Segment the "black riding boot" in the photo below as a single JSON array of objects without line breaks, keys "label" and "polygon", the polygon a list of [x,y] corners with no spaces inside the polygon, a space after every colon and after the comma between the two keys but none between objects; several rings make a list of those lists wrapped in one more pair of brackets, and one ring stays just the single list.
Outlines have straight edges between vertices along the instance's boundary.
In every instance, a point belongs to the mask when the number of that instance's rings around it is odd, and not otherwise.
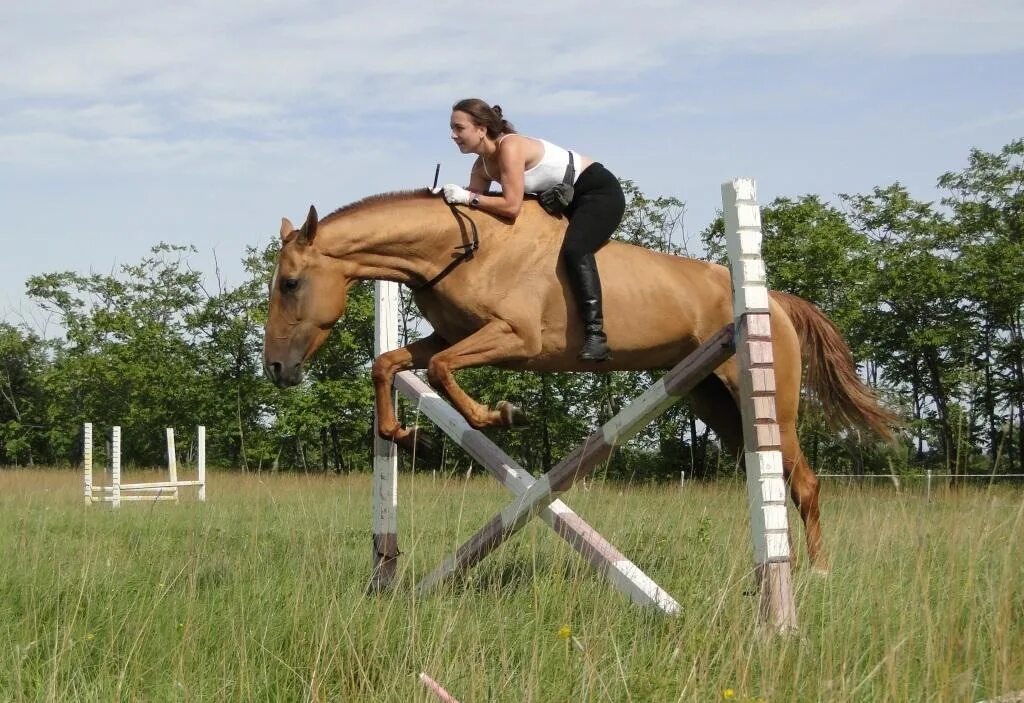
[{"label": "black riding boot", "polygon": [[577,358],[582,361],[604,362],[610,359],[610,352],[607,342],[607,338],[603,330],[603,320],[601,286],[594,254],[585,254],[574,266],[570,265],[569,278],[573,286],[584,327],[584,341]]}]

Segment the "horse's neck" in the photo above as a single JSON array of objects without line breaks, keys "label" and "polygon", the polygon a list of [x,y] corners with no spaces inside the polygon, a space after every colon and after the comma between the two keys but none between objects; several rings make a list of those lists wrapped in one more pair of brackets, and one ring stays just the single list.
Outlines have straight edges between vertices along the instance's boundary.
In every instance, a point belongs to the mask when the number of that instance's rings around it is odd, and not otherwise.
[{"label": "horse's neck", "polygon": [[344,264],[347,278],[358,280],[388,280],[415,286],[433,277],[451,261],[453,248],[460,243],[462,236],[459,225],[451,211],[427,207],[422,203],[396,203],[364,209],[341,217],[325,226],[318,236],[322,252]]}]

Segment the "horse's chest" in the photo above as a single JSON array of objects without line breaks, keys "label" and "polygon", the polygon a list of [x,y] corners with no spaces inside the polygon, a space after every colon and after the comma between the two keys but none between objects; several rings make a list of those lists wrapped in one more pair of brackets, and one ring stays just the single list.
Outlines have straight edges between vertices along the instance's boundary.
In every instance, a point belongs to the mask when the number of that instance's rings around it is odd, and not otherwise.
[{"label": "horse's chest", "polygon": [[463,304],[459,305],[438,295],[415,296],[415,301],[423,316],[430,324],[436,333],[451,343],[467,337],[482,328],[487,321],[487,317],[483,310],[479,310],[474,307]]}]

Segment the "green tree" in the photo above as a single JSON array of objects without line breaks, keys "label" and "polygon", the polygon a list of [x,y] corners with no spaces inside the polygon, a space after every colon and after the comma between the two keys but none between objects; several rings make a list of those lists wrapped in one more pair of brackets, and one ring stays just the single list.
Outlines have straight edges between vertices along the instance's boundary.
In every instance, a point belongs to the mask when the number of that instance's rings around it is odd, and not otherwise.
[{"label": "green tree", "polygon": [[1024,279],[1021,274],[1024,269],[1024,140],[1018,139],[1003,147],[998,154],[972,149],[966,169],[944,174],[938,184],[949,192],[942,202],[951,208],[966,272],[962,293],[970,303],[980,335],[973,365],[982,378],[978,396],[983,414],[990,471],[999,470],[1001,456],[1007,471],[1019,470],[1024,451]]},{"label": "green tree", "polygon": [[889,382],[909,390],[918,434],[918,460],[924,460],[926,447],[938,449],[947,469],[956,474],[968,465],[974,428],[964,424],[969,417],[962,406],[972,384],[970,359],[977,342],[971,314],[964,304],[965,273],[959,260],[955,228],[929,204],[912,199],[904,187],[897,183],[887,188],[875,188],[870,195],[843,196],[849,206],[854,226],[872,240],[878,268],[870,294],[878,303],[868,330],[877,354],[887,359],[883,371]]},{"label": "green tree", "polygon": [[45,440],[45,390],[42,384],[48,364],[43,341],[33,334],[5,323],[0,323],[0,464],[16,464],[33,465],[38,461],[46,462],[50,459]]},{"label": "green tree", "polygon": [[119,274],[84,276],[68,272],[30,277],[27,290],[40,305],[57,314],[66,334],[62,342],[55,344],[54,360],[45,383],[48,393],[47,420],[50,441],[56,457],[71,458],[78,455],[79,429],[84,421],[102,426],[121,425],[124,429],[124,459],[150,465],[165,462],[164,427],[191,426],[197,415],[198,361],[186,330],[185,317],[197,309],[201,298],[199,275],[185,266],[184,257],[192,249],[160,244],[139,264],[123,266]]}]

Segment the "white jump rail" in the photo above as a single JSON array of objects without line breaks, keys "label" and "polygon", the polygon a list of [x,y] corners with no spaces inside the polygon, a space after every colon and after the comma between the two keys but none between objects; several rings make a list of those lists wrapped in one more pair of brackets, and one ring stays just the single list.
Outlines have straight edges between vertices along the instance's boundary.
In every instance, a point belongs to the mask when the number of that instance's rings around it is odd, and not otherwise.
[{"label": "white jump rail", "polygon": [[197,427],[197,480],[178,480],[173,428],[167,428],[168,464],[169,481],[122,483],[121,450],[121,427],[113,426],[111,434],[111,486],[95,486],[93,479],[92,423],[83,423],[83,468],[84,500],[87,505],[100,502],[109,502],[113,508],[118,508],[122,502],[179,501],[178,488],[197,487],[197,500],[206,502],[206,477],[205,426]]}]

